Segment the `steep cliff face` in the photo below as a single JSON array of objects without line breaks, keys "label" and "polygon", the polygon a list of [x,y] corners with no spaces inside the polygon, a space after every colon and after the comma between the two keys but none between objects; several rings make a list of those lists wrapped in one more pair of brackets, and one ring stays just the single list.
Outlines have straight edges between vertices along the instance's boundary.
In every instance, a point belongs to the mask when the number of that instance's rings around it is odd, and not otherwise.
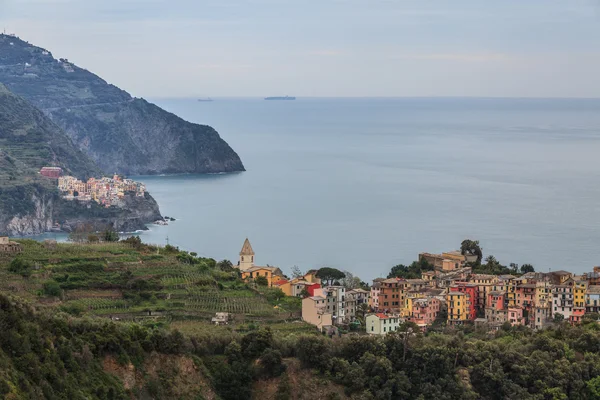
[{"label": "steep cliff face", "polygon": [[[46,232],[52,228],[55,203],[59,200],[57,195],[53,193],[43,186],[34,184],[7,188],[0,188],[0,234],[11,235],[31,235]],[[14,209],[16,205],[18,209]]]},{"label": "steep cliff face", "polygon": [[63,168],[64,172],[82,178],[101,175],[100,171],[91,159],[74,146],[71,141],[62,130],[28,102],[10,92],[0,83],[0,234],[19,235],[29,235],[42,233],[51,229],[57,221],[63,230],[68,231],[81,224],[86,224],[98,229],[105,229],[109,226],[119,231],[132,231],[145,229],[145,224],[160,218],[158,206],[153,198],[147,193],[144,197],[126,196],[121,207],[104,208],[95,203],[87,203],[71,202],[61,199],[58,193],[56,180],[43,177],[38,173],[43,166],[57,166]]},{"label": "steep cliff face", "polygon": [[76,201],[69,201],[61,199],[54,211],[54,219],[60,226],[61,230],[68,232],[75,230],[79,226],[84,225],[96,231],[100,231],[109,227],[119,232],[132,232],[146,229],[146,224],[162,218],[158,205],[154,200],[147,192],[144,198],[132,196],[126,196],[121,207],[114,207],[106,208],[101,206],[94,202],[84,203]]},{"label": "steep cliff face", "polygon": [[146,224],[162,218],[157,202],[147,193],[143,198],[132,196],[124,196],[122,207],[115,207],[105,208],[94,202],[67,201],[61,198],[56,190],[39,184],[33,184],[0,188],[0,235],[21,236],[40,234],[55,229],[59,229],[65,232],[70,232],[82,225],[94,231],[100,231],[111,228],[119,232],[131,232],[147,229]]},{"label": "steep cliff face", "polygon": [[105,170],[132,175],[148,175],[164,173],[210,173],[240,171],[244,169],[237,154],[222,140],[217,132],[211,127],[188,123],[180,118],[142,99],[132,99],[128,102],[71,108],[61,108],[50,111],[50,117],[63,128],[76,144]]},{"label": "steep cliff face", "polygon": [[55,60],[50,52],[13,37],[0,35],[0,80],[13,92],[23,97],[49,115],[69,136],[78,147],[85,152],[105,171],[128,174],[193,173],[210,173],[243,171],[244,167],[239,157],[214,129],[208,126],[189,123],[162,109],[141,99],[133,98],[126,92],[106,82],[90,72],[75,65],[67,60]]}]

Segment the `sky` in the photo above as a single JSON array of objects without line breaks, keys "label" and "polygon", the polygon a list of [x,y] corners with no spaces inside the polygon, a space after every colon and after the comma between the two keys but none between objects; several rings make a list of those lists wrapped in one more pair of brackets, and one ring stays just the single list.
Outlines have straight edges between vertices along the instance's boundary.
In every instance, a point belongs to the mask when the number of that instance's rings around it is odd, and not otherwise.
[{"label": "sky", "polygon": [[87,69],[138,97],[193,97],[293,95],[297,96],[352,97],[472,96],[483,97],[600,97],[600,0],[14,0],[0,0],[0,28]]}]

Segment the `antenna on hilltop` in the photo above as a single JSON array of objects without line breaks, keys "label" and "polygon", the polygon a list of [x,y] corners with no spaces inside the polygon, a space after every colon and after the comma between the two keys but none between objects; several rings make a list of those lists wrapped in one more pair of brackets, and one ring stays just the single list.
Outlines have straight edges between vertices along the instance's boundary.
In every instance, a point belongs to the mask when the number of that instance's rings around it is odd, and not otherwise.
[{"label": "antenna on hilltop", "polygon": [[169,244],[169,238],[167,235],[166,240],[168,246]]}]

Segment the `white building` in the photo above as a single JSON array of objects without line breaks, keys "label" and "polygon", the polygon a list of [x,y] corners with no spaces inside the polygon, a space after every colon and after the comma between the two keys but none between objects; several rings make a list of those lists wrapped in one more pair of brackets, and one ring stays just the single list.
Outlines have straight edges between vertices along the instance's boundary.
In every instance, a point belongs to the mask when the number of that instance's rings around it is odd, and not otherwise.
[{"label": "white building", "polygon": [[562,314],[567,321],[571,316],[573,311],[573,288],[568,285],[555,285],[552,289],[552,315],[558,314]]},{"label": "white building", "polygon": [[366,331],[368,334],[379,335],[383,335],[387,334],[391,332],[396,332],[402,322],[402,320],[399,316],[395,315],[388,315],[379,313],[377,314],[371,314],[366,317]]},{"label": "white building", "polygon": [[315,296],[322,296],[325,300],[326,310],[332,314],[334,324],[338,324],[344,322],[346,316],[345,312],[346,306],[346,288],[342,286],[331,286],[324,288],[315,289]]}]

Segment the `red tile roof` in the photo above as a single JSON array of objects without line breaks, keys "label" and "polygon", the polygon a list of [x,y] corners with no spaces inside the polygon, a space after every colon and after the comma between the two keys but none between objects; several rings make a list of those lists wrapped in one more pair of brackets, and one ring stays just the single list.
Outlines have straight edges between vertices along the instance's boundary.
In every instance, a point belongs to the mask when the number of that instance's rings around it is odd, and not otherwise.
[{"label": "red tile roof", "polygon": [[376,315],[379,317],[377,318],[384,319],[390,318],[388,316],[382,313],[377,313]]}]

